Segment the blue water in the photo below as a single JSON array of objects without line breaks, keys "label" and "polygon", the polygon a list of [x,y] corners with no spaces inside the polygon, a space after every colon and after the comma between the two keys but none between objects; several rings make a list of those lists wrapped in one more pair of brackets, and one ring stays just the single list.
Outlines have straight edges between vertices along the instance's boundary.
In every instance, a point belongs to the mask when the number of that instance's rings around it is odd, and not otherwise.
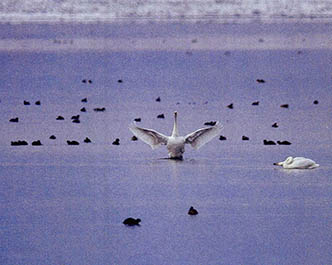
[{"label": "blue water", "polygon": [[[2,68],[0,75],[0,109],[1,113],[0,162],[0,264],[329,264],[331,260],[331,151],[332,136],[330,132],[332,107],[331,80],[332,50],[307,49],[300,52],[296,49],[278,50],[194,51],[189,54],[183,51],[74,52],[1,52],[0,57]],[[206,121],[218,120],[225,126],[221,134],[227,137],[226,141],[215,139],[197,152],[187,146],[184,161],[165,160],[167,153],[165,148],[153,150],[141,141],[133,142],[128,126],[135,118],[142,117],[141,126],[155,129],[165,134],[170,134],[175,110],[179,112],[179,131],[185,134],[203,126]],[[310,157],[322,166],[313,170],[285,170],[272,165],[290,155]],[[142,219],[140,227],[125,227],[121,221],[130,216]],[[263,139],[291,141],[291,146],[263,146]],[[29,141],[29,146],[12,147],[9,142],[19,139]],[[194,206],[200,213],[196,216],[186,215],[190,206]],[[79,114],[81,124],[71,123],[70,116]],[[65,140],[78,140],[80,146],[68,146]],[[33,140],[41,140],[43,146],[30,146]],[[106,112],[93,112],[95,107],[106,107]],[[19,117],[19,123],[10,123],[9,118]],[[83,144],[84,137],[89,137],[93,143]],[[116,138],[120,139],[120,146],[111,145]],[[160,113],[165,113],[165,119],[156,119]],[[250,141],[241,141],[243,135],[249,136]],[[284,103],[290,104],[288,109],[279,108]],[[65,117],[65,121],[56,121],[58,115]],[[24,99],[30,101],[30,106],[23,106]],[[259,106],[251,106],[253,101],[260,101]],[[93,80],[91,84],[83,83],[83,79]],[[264,84],[257,83],[256,79],[267,80]],[[278,122],[279,128],[270,127],[274,122]],[[48,138],[53,134],[57,136],[56,141]],[[234,103],[234,110],[225,106]],[[40,106],[33,104],[38,100],[42,101]],[[88,103],[80,102],[87,96]],[[83,106],[88,112],[79,112]],[[162,102],[154,101],[159,96]]]}]

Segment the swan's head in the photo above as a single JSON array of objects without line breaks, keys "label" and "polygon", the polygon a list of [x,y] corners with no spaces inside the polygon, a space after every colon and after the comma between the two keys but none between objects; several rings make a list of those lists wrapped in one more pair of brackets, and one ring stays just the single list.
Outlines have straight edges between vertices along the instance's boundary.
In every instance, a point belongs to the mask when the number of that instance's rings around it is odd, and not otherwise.
[{"label": "swan's head", "polygon": [[284,164],[287,165],[291,164],[293,162],[294,158],[290,156],[291,157],[286,157],[288,158],[284,161],[276,163],[273,163],[273,165],[276,165],[283,166]]},{"label": "swan's head", "polygon": [[177,114],[178,114],[176,110],[174,113],[174,117],[177,118]]},{"label": "swan's head", "polygon": [[286,164],[291,164],[293,162],[294,158],[290,156],[288,157],[287,158],[284,162]]}]

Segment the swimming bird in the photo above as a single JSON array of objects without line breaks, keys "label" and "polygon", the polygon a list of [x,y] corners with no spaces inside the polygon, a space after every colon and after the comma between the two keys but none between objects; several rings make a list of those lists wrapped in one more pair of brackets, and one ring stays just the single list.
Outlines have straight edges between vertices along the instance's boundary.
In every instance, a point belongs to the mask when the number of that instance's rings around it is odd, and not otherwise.
[{"label": "swimming bird", "polygon": [[267,82],[263,79],[256,79],[257,83],[264,83]]},{"label": "swimming bird", "polygon": [[19,120],[19,118],[17,117],[15,118],[13,118],[8,121],[10,122],[18,122]]},{"label": "swimming bird", "polygon": [[288,108],[289,106],[289,104],[283,104],[279,106],[282,108]]},{"label": "swimming bird", "polygon": [[177,112],[174,112],[174,123],[172,132],[171,136],[167,136],[154,130],[150,129],[142,128],[138,127],[134,124],[131,124],[129,128],[134,135],[141,140],[146,143],[150,145],[153,150],[161,145],[166,145],[168,152],[169,158],[174,159],[182,159],[185,148],[185,144],[190,144],[194,149],[198,149],[211,140],[221,132],[222,126],[219,122],[216,122],[216,125],[210,127],[199,129],[185,136],[179,136],[178,130],[177,119]]},{"label": "swimming bird", "polygon": [[112,145],[120,145],[120,140],[121,139],[117,138],[112,142]]},{"label": "swimming bird", "polygon": [[226,137],[222,135],[220,135],[219,140],[224,141],[222,140],[227,140],[227,137]]},{"label": "swimming bird", "polygon": [[276,142],[280,145],[291,145],[291,142],[284,140],[286,141],[278,141]]},{"label": "swimming bird", "polygon": [[104,107],[100,108],[94,108],[93,110],[96,112],[103,112],[107,109]]},{"label": "swimming bird", "polygon": [[270,140],[268,140],[264,139],[263,142],[264,145],[276,145],[276,143],[274,141]]},{"label": "swimming bird", "polygon": [[67,144],[70,145],[79,145],[79,142],[78,142],[74,140],[70,141],[71,140],[67,140]]},{"label": "swimming bird", "polygon": [[191,206],[188,212],[188,215],[197,215],[198,213],[198,211],[192,206]]},{"label": "swimming bird", "polygon": [[275,165],[279,165],[286,169],[312,169],[320,166],[319,165],[314,161],[310,159],[302,157],[294,157],[294,158],[290,156],[284,161],[276,163],[273,164]]},{"label": "swimming bird", "polygon": [[70,118],[73,120],[78,120],[80,117],[80,115],[75,115]]},{"label": "swimming bird", "polygon": [[216,121],[211,121],[209,122],[205,122],[204,125],[209,126],[214,126],[216,123]]},{"label": "swimming bird", "polygon": [[42,144],[40,140],[35,140],[37,141],[33,141],[31,145],[36,146],[41,146]]},{"label": "swimming bird", "polygon": [[28,145],[27,141],[23,140],[19,140],[17,141],[11,141],[11,145],[14,146]]},{"label": "swimming bird", "polygon": [[91,143],[91,141],[87,136],[84,140],[85,143]]},{"label": "swimming bird", "polygon": [[123,225],[124,224],[128,226],[136,226],[134,225],[140,226],[141,219],[139,218],[135,219],[131,217],[127,218],[123,221]]}]

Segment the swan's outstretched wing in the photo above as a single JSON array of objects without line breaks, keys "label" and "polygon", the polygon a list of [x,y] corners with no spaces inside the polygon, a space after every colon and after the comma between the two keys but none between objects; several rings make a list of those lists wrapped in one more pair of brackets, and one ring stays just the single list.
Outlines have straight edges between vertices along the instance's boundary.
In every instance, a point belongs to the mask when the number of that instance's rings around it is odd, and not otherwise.
[{"label": "swan's outstretched wing", "polygon": [[138,127],[134,124],[131,124],[129,127],[130,131],[138,138],[144,142],[150,145],[153,150],[161,145],[166,145],[167,143],[168,137],[154,130],[143,128]]},{"label": "swan's outstretched wing", "polygon": [[211,140],[220,133],[223,127],[218,121],[214,126],[206,128],[199,129],[185,136],[185,143],[191,144],[191,145],[194,149],[198,149],[205,144]]}]

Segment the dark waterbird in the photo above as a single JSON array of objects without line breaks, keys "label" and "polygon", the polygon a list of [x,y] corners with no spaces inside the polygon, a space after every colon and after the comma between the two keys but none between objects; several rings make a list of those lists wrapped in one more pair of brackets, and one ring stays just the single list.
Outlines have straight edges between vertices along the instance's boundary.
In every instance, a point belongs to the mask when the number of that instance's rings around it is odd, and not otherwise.
[{"label": "dark waterbird", "polygon": [[278,123],[276,122],[271,126],[274,128],[278,128]]},{"label": "dark waterbird", "polygon": [[33,146],[41,146],[42,144],[40,140],[35,140],[37,141],[34,141],[30,144]]},{"label": "dark waterbird", "polygon": [[259,105],[259,101],[256,101],[251,104],[254,106],[258,106]]},{"label": "dark waterbird", "polygon": [[87,136],[84,140],[85,143],[91,143],[91,141]]},{"label": "dark waterbird", "polygon": [[82,112],[86,112],[86,108],[84,107],[79,110]]},{"label": "dark waterbird", "polygon": [[264,83],[267,82],[263,79],[256,79],[257,83]]},{"label": "dark waterbird", "polygon": [[232,103],[227,106],[229,109],[233,109],[233,103]]},{"label": "dark waterbird", "polygon": [[70,145],[79,145],[79,142],[78,142],[74,140],[70,141],[71,140],[67,140],[67,144]]},{"label": "dark waterbird", "polygon": [[263,142],[264,145],[276,145],[276,143],[274,141],[270,140],[268,140],[264,139]]},{"label": "dark waterbird", "polygon": [[225,136],[221,135],[220,134],[219,140],[224,141],[222,140],[227,140],[227,138]]},{"label": "dark waterbird", "polygon": [[197,215],[198,213],[198,211],[192,206],[191,206],[188,212],[188,215]]},{"label": "dark waterbird", "polygon": [[70,118],[73,120],[75,120],[80,118],[80,115],[75,115]]},{"label": "dark waterbird", "polygon": [[56,139],[56,136],[55,135],[51,135],[49,138],[49,139],[54,140]]},{"label": "dark waterbird", "polygon": [[80,115],[75,115],[71,117],[73,123],[80,123],[80,119],[79,121]]},{"label": "dark waterbird", "polygon": [[283,104],[279,106],[282,108],[289,108],[289,104]]},{"label": "dark waterbird", "polygon": [[30,105],[30,102],[25,100],[24,100],[23,104],[26,105]]},{"label": "dark waterbird", "polygon": [[134,134],[131,139],[133,141],[137,141],[138,139]]},{"label": "dark waterbird", "polygon": [[137,122],[141,122],[141,118],[135,118],[134,121]]},{"label": "dark waterbird", "polygon": [[86,103],[87,103],[87,98],[83,98],[81,101],[81,102]]},{"label": "dark waterbird", "polygon": [[8,121],[11,122],[17,122],[15,123],[19,122],[19,118],[17,117],[15,118],[13,118]]},{"label": "dark waterbird", "polygon": [[250,138],[246,136],[242,136],[242,140],[244,141],[248,141],[249,139]]},{"label": "dark waterbird", "polygon": [[16,141],[11,141],[11,145],[14,146],[19,146],[28,145],[27,141],[23,140],[20,140]]},{"label": "dark waterbird", "polygon": [[140,226],[141,219],[137,218],[138,219],[135,219],[131,217],[127,218],[123,221],[124,226],[125,225],[130,226]]},{"label": "dark waterbird", "polygon": [[278,141],[276,142],[280,145],[291,145],[291,143],[290,142],[285,140],[286,141]]},{"label": "dark waterbird", "polygon": [[59,116],[55,119],[58,120],[64,120],[64,117],[63,116]]},{"label": "dark waterbird", "polygon": [[116,138],[115,141],[113,141],[112,145],[120,145],[120,139],[118,138]]},{"label": "dark waterbird", "polygon": [[161,102],[161,98],[160,97],[156,98],[155,102],[156,101],[157,102]]},{"label": "dark waterbird", "polygon": [[205,122],[204,125],[211,126],[217,125],[215,124],[218,122],[214,121],[209,121],[211,122]]},{"label": "dark waterbird", "polygon": [[35,102],[35,105],[41,105],[41,102],[39,100]]},{"label": "dark waterbird", "polygon": [[159,114],[157,117],[157,118],[162,119],[166,118],[165,117],[164,114]]},{"label": "dark waterbird", "polygon": [[104,107],[100,108],[94,108],[94,111],[97,112],[103,112],[107,109]]}]

